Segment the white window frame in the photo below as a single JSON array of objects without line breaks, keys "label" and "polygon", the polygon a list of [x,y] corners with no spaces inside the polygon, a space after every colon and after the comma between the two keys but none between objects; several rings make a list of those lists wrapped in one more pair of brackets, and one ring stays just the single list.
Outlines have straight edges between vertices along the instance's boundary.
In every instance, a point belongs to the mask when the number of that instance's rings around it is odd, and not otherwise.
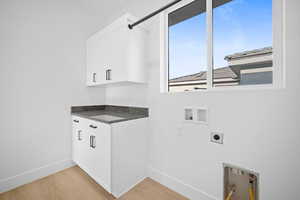
[{"label": "white window frame", "polygon": [[[207,90],[181,91],[184,92],[200,92],[215,91],[248,90],[271,89],[278,89],[285,88],[285,39],[285,9],[285,0],[273,0],[272,16],[273,38],[273,83],[271,84],[247,85],[214,87],[213,84],[213,38],[213,8],[212,6],[213,0],[206,0],[206,15],[207,47]],[[172,92],[168,91],[169,72],[168,53],[169,55],[168,32],[168,15],[172,12],[196,0],[184,0],[161,13],[160,18],[160,91],[163,93],[179,93],[177,92]]]}]

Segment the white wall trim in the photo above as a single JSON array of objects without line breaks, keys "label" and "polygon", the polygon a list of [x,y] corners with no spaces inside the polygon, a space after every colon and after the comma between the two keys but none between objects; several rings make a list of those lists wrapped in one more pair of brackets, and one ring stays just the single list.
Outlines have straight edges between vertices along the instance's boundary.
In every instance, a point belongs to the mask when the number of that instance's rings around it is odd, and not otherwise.
[{"label": "white wall trim", "polygon": [[217,198],[207,193],[188,184],[187,184],[180,180],[167,174],[156,169],[152,167],[148,167],[148,176],[154,180],[179,193],[188,198],[192,200],[218,200]]},{"label": "white wall trim", "polygon": [[75,165],[70,159],[65,159],[67,160],[63,160],[52,163],[41,167],[30,170],[14,176],[3,179],[0,179],[0,193],[13,189],[20,186],[31,182],[57,172]]}]

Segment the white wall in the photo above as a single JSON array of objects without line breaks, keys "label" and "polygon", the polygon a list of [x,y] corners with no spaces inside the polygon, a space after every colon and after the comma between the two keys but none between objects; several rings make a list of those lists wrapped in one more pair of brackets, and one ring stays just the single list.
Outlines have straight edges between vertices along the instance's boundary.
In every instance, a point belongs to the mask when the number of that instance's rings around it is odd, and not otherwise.
[{"label": "white wall", "polygon": [[[286,81],[287,85],[286,89],[274,90],[214,92],[207,93],[203,92],[170,94],[159,94],[159,21],[157,16],[148,23],[150,33],[148,58],[149,78],[149,85],[132,87],[127,86],[111,87],[106,90],[107,97],[106,102],[107,104],[149,106],[150,110],[151,131],[150,172],[151,176],[193,199],[222,199],[222,162],[229,163],[254,170],[260,173],[260,199],[271,199],[275,200],[299,198],[299,179],[300,175],[299,152],[300,139],[299,132],[299,117],[300,113],[299,106],[300,99],[299,94],[300,84],[299,80],[300,70],[298,59],[300,40],[299,14],[300,2],[296,0],[286,0]],[[182,112],[184,106],[208,106],[210,111],[210,122],[209,127],[182,123]],[[168,1],[139,1],[127,9],[135,14],[141,16],[161,6]],[[210,131],[219,131],[225,134],[225,145],[216,145],[209,142]],[[140,94],[147,95],[147,99],[141,98]],[[137,94],[137,98],[132,98]]]},{"label": "white wall", "polygon": [[71,153],[71,138],[70,109],[71,105],[103,104],[105,96],[104,89],[98,88],[86,89],[85,84],[85,42],[87,37],[97,30],[96,24],[101,20],[87,15],[82,9],[81,5],[70,0],[53,0],[49,1],[31,0],[22,1],[12,0],[0,0],[0,7],[0,136],[0,192],[70,165]]}]

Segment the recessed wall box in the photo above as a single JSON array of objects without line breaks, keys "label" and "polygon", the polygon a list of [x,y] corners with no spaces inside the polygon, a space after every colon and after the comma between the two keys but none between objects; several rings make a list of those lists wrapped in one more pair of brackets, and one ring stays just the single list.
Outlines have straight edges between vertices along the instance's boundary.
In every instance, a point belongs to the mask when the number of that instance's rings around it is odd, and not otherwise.
[{"label": "recessed wall box", "polygon": [[184,111],[184,117],[185,121],[193,121],[194,117],[193,116],[193,109],[191,108],[185,108]]},{"label": "recessed wall box", "polygon": [[194,110],[195,114],[194,121],[198,123],[207,124],[208,124],[208,109],[206,108],[195,108],[195,112]]},{"label": "recessed wall box", "polygon": [[206,108],[200,108],[186,107],[188,108],[184,108],[184,121],[192,122],[202,124],[208,124],[208,109]]},{"label": "recessed wall box", "polygon": [[250,170],[245,169],[228,164],[223,164],[224,176],[224,200],[228,199],[241,200],[259,200],[258,190],[259,174]]}]

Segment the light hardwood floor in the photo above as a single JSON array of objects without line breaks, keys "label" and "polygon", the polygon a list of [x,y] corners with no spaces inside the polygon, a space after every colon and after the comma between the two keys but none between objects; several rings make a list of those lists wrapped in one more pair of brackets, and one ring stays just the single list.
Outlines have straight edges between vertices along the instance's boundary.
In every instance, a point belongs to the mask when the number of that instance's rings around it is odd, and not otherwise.
[{"label": "light hardwood floor", "polygon": [[146,178],[145,180],[140,183],[135,187],[131,190],[121,197],[120,196],[119,200],[188,200],[188,199],[177,193],[164,186],[153,180],[149,178]]},{"label": "light hardwood floor", "polygon": [[[79,167],[75,166],[41,179],[17,188],[13,190],[0,194],[0,200],[116,200],[113,196],[106,192],[102,187],[97,184],[83,171]],[[188,199],[149,178],[147,178],[136,186],[123,196],[118,199],[122,200],[188,200]]]}]

